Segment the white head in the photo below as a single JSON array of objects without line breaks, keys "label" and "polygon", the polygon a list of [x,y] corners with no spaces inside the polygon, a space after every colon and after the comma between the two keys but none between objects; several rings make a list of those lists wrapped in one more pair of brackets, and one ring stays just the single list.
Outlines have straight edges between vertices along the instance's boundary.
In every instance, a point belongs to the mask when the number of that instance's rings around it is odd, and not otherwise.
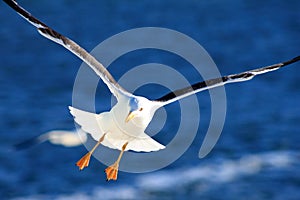
[{"label": "white head", "polygon": [[125,120],[126,124],[127,123],[130,121],[136,125],[137,126],[146,128],[151,121],[155,112],[160,106],[158,103],[151,101],[143,97],[137,96],[135,96],[130,98],[128,104],[129,108],[129,112]]}]

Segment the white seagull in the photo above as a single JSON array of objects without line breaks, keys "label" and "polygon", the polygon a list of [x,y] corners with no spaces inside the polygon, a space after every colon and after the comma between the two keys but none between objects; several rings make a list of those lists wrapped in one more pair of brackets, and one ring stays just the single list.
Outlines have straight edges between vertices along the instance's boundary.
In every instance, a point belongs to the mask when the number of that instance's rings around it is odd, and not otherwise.
[{"label": "white seagull", "polygon": [[77,166],[81,170],[89,164],[90,157],[96,148],[101,144],[110,148],[117,149],[121,151],[119,156],[115,163],[108,167],[105,171],[107,176],[107,180],[116,180],[120,160],[124,152],[130,150],[140,152],[145,152],[158,151],[166,147],[145,134],[145,130],[157,109],[161,107],[188,96],[205,90],[221,86],[230,83],[246,81],[251,79],[257,75],[273,71],[300,60],[300,56],[294,58],[285,62],[280,63],[240,73],[221,77],[197,83],[191,86],[171,92],[161,98],[154,100],[150,100],[144,97],[135,95],[127,91],[120,86],[102,64],[97,61],[93,56],[73,41],[52,29],[33,16],[14,1],[10,0],[3,0],[30,23],[35,26],[41,35],[63,46],[89,65],[108,87],[110,91],[116,98],[117,102],[109,112],[105,112],[98,114],[88,112],[77,109],[70,106],[69,108],[76,121],[84,131],[91,134],[94,139],[99,142],[90,151],[77,162]]},{"label": "white seagull", "polygon": [[37,144],[43,143],[47,141],[48,141],[53,144],[57,145],[61,145],[67,147],[73,147],[81,145],[87,141],[87,136],[86,132],[85,132],[80,129],[76,130],[69,130],[71,131],[65,130],[52,130],[44,133],[36,137],[28,139],[22,142],[15,145],[13,146],[18,150],[30,147]]}]

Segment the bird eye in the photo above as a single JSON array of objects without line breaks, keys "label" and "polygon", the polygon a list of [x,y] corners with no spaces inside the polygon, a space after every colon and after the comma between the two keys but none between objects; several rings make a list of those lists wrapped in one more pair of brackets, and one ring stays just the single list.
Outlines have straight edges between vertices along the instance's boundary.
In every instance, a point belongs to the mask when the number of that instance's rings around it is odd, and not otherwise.
[{"label": "bird eye", "polygon": [[143,109],[144,108],[140,108],[139,111],[142,111]]}]

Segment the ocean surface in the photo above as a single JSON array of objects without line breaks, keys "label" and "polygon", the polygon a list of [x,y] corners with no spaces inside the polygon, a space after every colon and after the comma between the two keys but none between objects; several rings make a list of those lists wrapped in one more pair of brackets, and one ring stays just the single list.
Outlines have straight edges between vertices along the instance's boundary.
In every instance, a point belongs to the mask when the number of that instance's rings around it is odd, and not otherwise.
[{"label": "ocean surface", "polygon": [[[211,199],[258,199],[293,200],[300,199],[300,68],[300,62],[278,71],[257,77],[248,82],[226,85],[226,119],[220,138],[211,152],[201,160],[198,156],[199,150],[208,127],[211,115],[211,101],[208,91],[197,94],[201,116],[197,133],[193,142],[180,158],[163,168],[146,173],[135,173],[119,172],[118,182],[106,182],[104,173],[105,165],[93,158],[89,167],[80,172],[74,163],[87,152],[84,146],[68,148],[45,143],[20,151],[13,149],[15,144],[53,129],[74,130],[74,123],[67,106],[72,105],[73,86],[81,61],[62,47],[40,36],[32,26],[25,21],[3,2],[0,2],[0,128],[0,199],[57,199],[61,200],[76,199]],[[272,1],[197,1],[193,0],[183,1],[160,0],[146,1],[73,1],[69,0],[51,1],[18,1],[22,6],[51,27],[72,39],[90,51],[101,42],[118,33],[135,28],[148,27],[161,27],[178,31],[192,38],[204,47],[216,64],[222,75],[236,73],[287,60],[300,54],[300,1],[295,0],[283,1],[278,0]],[[117,80],[125,73],[136,66],[151,63],[158,63],[167,65],[183,73],[191,84],[201,80],[201,76],[195,76],[191,65],[178,56],[165,52],[148,49],[130,52],[116,60],[109,69]],[[161,131],[153,137],[165,145],[172,139],[178,128],[181,113],[177,103],[166,106],[167,119]],[[105,85],[100,81],[97,89],[96,102],[96,112],[101,112],[110,108],[111,95]],[[157,98],[168,91],[154,84],[139,88],[136,93],[152,98]],[[192,123],[195,116],[191,112],[183,123]],[[136,81],[143,81],[143,76],[136,76]],[[178,45],[178,41],[171,41],[171,44]],[[155,123],[150,129],[156,130]]]}]

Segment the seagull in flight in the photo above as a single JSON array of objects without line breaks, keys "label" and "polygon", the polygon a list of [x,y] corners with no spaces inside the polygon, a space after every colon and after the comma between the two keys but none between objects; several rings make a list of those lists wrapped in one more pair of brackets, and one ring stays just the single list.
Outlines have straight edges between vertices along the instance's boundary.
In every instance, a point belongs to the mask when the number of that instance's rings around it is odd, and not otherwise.
[{"label": "seagull in flight", "polygon": [[28,139],[19,143],[14,145],[14,148],[17,150],[25,149],[26,148],[48,141],[53,144],[57,145],[61,145],[67,147],[73,147],[81,145],[87,141],[87,133],[80,129],[76,130],[52,130],[44,133],[36,137]]},{"label": "seagull in flight", "polygon": [[74,117],[76,123],[80,125],[83,130],[91,135],[97,142],[93,148],[76,163],[80,171],[89,165],[90,157],[97,147],[101,144],[107,147],[120,150],[119,156],[115,162],[105,169],[107,180],[116,180],[118,173],[119,163],[124,152],[130,150],[138,152],[146,152],[157,151],[165,148],[165,146],[156,141],[146,134],[145,130],[157,109],[171,103],[199,92],[224,85],[228,83],[247,81],[258,75],[270,72],[299,61],[300,55],[294,58],[284,62],[244,72],[212,79],[197,83],[185,88],[173,91],[155,100],[150,100],[144,97],[135,95],[127,91],[119,85],[106,68],[83,48],[73,41],[57,32],[33,16],[28,12],[17,4],[17,2],[12,0],[4,0],[6,3],[31,24],[36,27],[38,32],[43,36],[61,45],[65,48],[70,51],[91,67],[107,86],[112,94],[116,97],[117,103],[112,107],[110,111],[97,114],[81,110],[70,106],[69,108],[71,113]]}]

